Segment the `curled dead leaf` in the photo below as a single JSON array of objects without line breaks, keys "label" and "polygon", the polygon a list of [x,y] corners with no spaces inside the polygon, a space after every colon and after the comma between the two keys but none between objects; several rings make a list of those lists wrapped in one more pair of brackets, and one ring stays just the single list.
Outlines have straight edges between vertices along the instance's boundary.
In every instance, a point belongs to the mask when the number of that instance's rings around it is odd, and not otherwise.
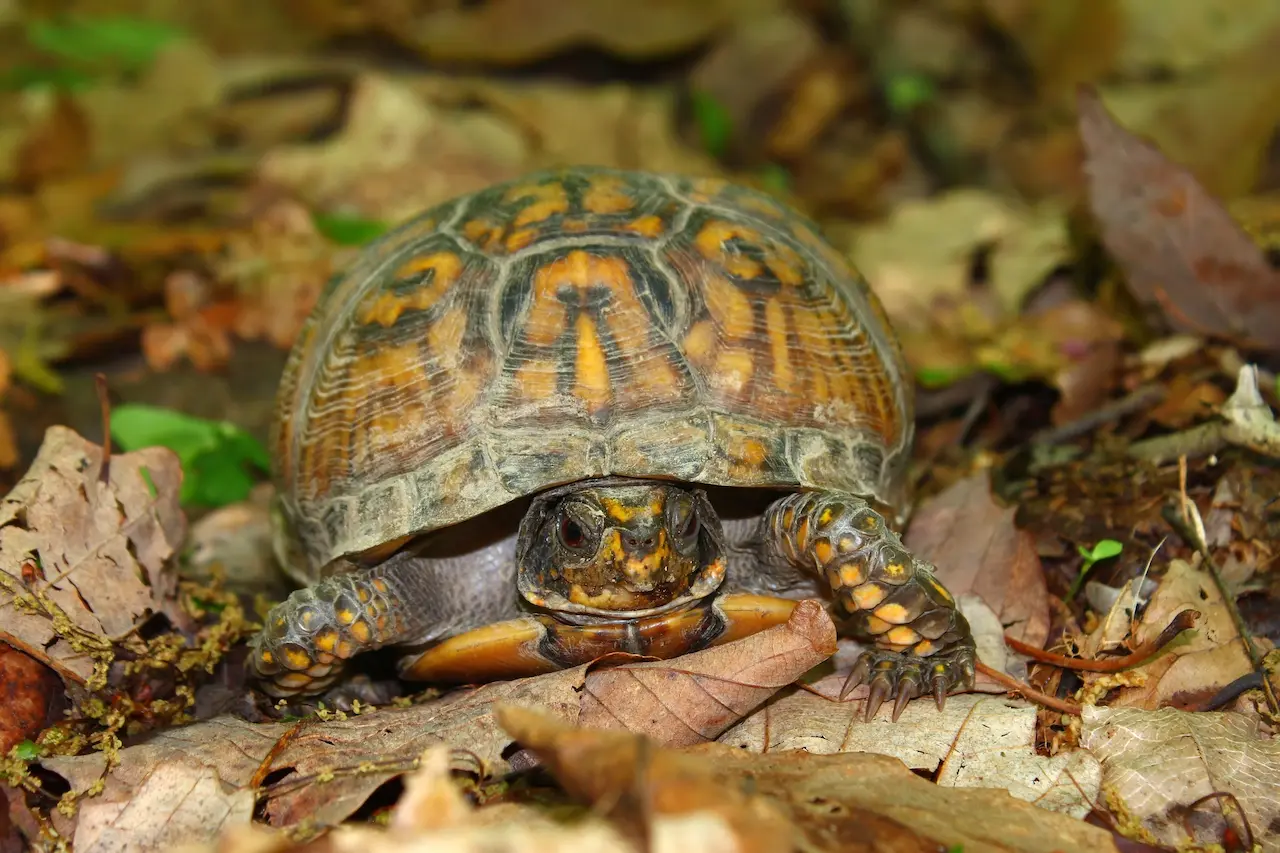
[{"label": "curled dead leaf", "polygon": [[611,818],[631,827],[634,834],[644,836],[655,816],[693,815],[704,811],[718,816],[732,829],[742,853],[790,850],[793,832],[787,820],[765,802],[744,792],[742,787],[715,783],[710,772],[712,765],[697,758],[657,746],[648,738],[634,733],[574,727],[551,715],[523,707],[503,703],[495,709],[500,725],[524,747],[533,751],[561,786],[574,798],[609,812]]},{"label": "curled dead leaf", "polygon": [[711,741],[770,697],[836,652],[836,627],[819,601],[807,600],[799,603],[786,623],[742,639],[671,660],[636,663],[591,672],[587,675],[581,704],[580,725],[607,728],[625,728],[646,734],[665,745],[679,746]]}]

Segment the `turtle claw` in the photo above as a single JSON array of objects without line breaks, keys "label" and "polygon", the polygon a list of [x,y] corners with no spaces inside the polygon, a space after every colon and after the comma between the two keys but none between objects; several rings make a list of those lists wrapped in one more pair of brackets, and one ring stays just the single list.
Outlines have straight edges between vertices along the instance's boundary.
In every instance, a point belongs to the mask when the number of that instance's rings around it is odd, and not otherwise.
[{"label": "turtle claw", "polygon": [[878,672],[871,682],[865,708],[865,718],[868,722],[872,720],[886,699],[892,695],[894,687],[890,676],[883,672]]},{"label": "turtle claw", "polygon": [[863,655],[858,660],[849,673],[843,686],[839,697],[841,701],[845,701],[850,694],[859,686],[867,680],[870,674],[870,660],[867,655]]},{"label": "turtle claw", "polygon": [[918,682],[911,680],[901,682],[894,704],[892,715],[892,721],[897,722],[904,708],[909,701],[919,695],[919,686]]},{"label": "turtle claw", "polygon": [[897,720],[910,700],[927,693],[932,694],[939,710],[944,709],[947,696],[958,689],[972,688],[974,679],[974,648],[966,644],[949,652],[922,658],[908,653],[878,649],[864,652],[852,669],[840,694],[844,700],[860,684],[869,682],[870,688],[866,703],[866,720],[871,720],[886,701],[893,699],[893,721]]},{"label": "turtle claw", "polygon": [[938,711],[944,711],[947,696],[949,695],[948,680],[944,673],[936,673],[933,678],[933,693]]}]

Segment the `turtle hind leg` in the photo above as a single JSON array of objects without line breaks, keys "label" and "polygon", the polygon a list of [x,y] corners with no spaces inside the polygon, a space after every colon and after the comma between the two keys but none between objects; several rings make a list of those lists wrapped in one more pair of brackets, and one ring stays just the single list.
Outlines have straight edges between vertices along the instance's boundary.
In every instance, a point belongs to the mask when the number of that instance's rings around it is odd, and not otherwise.
[{"label": "turtle hind leg", "polygon": [[844,623],[843,629],[855,638],[875,642],[875,648],[864,653],[853,669],[842,695],[864,682],[870,686],[865,716],[870,720],[886,700],[894,700],[893,717],[896,721],[907,701],[919,695],[932,694],[941,709],[949,692],[973,686],[976,646],[969,626],[950,593],[934,578],[931,565],[911,554],[868,501],[849,493],[814,491],[791,494],[771,504],[761,523],[761,533],[774,558],[820,577],[828,586]]}]

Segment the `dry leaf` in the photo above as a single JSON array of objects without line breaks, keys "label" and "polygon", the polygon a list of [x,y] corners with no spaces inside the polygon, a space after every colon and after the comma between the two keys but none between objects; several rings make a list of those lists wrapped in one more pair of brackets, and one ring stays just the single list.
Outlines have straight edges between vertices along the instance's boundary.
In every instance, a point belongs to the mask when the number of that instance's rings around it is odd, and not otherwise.
[{"label": "dry leaf", "polygon": [[296,201],[280,200],[255,214],[250,231],[231,234],[224,256],[216,264],[217,274],[235,285],[238,296],[233,328],[242,340],[266,340],[279,349],[288,350],[293,344],[301,328],[335,269],[335,249],[319,232],[310,211]]},{"label": "dry leaf", "polygon": [[[585,666],[568,670],[514,681],[492,683],[471,691],[457,691],[435,701],[403,708],[386,708],[340,720],[304,723],[278,755],[273,756],[270,771],[284,784],[296,789],[267,794],[266,816],[271,824],[284,827],[310,819],[321,825],[335,825],[352,815],[379,786],[402,773],[427,748],[438,743],[469,752],[490,772],[498,775],[509,769],[503,753],[510,741],[492,715],[493,702],[536,705],[549,708],[569,722],[576,722]],[[374,762],[402,763],[399,768],[355,773],[362,764]],[[351,771],[322,782],[317,775],[345,768]],[[297,788],[300,779],[308,782]]]},{"label": "dry leaf", "polygon": [[1083,89],[1078,99],[1080,130],[1086,149],[1091,209],[1101,228],[1103,243],[1124,269],[1129,286],[1140,301],[1159,310],[1175,330],[1227,338],[1245,346],[1280,350],[1280,272],[1271,267],[1262,251],[1221,204],[1204,189],[1190,171],[1169,160],[1156,146],[1119,126],[1096,93]]},{"label": "dry leaf", "polygon": [[573,46],[594,46],[630,59],[657,57],[688,49],[732,24],[761,15],[781,5],[775,0],[652,0],[644,4],[606,3],[595,0],[493,0],[482,4],[441,4],[438,9],[418,14],[408,24],[409,32],[397,33],[435,62],[478,62],[511,64],[527,62]]},{"label": "dry leaf", "polygon": [[[1186,805],[1213,792],[1232,793],[1246,814],[1257,842],[1270,853],[1280,850],[1280,835],[1274,829],[1280,825],[1280,741],[1259,738],[1256,722],[1243,715],[1229,713],[1185,712],[1167,707],[1153,712],[1134,709],[1085,707],[1080,742],[1102,761],[1105,787],[1115,792],[1126,814],[1138,818],[1160,843],[1175,847],[1221,843],[1223,835],[1222,800],[1201,803],[1188,823],[1204,831],[1195,841],[1187,837],[1183,821]],[[1237,833],[1241,830],[1237,817],[1230,822]]]},{"label": "dry leaf", "polygon": [[472,815],[472,809],[452,779],[452,751],[447,745],[439,744],[427,748],[421,757],[418,769],[404,779],[404,791],[392,812],[388,825],[391,830],[420,833],[464,825]]},{"label": "dry leaf", "polygon": [[575,727],[555,716],[503,703],[495,710],[501,725],[525,748],[533,751],[566,792],[576,799],[596,807],[643,836],[646,824],[656,816],[688,815],[705,812],[717,815],[734,831],[740,853],[769,853],[790,848],[793,832],[789,823],[773,809],[738,786],[717,784],[712,777],[713,763],[656,746],[649,738],[634,733]]},{"label": "dry leaf", "polygon": [[[1042,646],[1048,635],[1049,622],[1048,595],[1043,572],[1032,534],[1018,529],[1014,520],[1016,508],[998,506],[991,495],[988,472],[983,471],[955,484],[923,505],[915,514],[904,542],[910,550],[937,566],[939,577],[956,597],[972,593],[980,597],[996,615],[1003,632],[1031,645]],[[998,666],[1008,657],[1002,636],[991,638],[979,636],[979,657],[989,665]]]},{"label": "dry leaf", "polygon": [[5,643],[0,643],[0,756],[5,756],[14,745],[37,734],[50,722],[50,705],[61,692],[61,682],[53,671],[33,658]]},{"label": "dry leaf", "polygon": [[703,151],[684,142],[678,131],[675,118],[679,113],[676,95],[669,87],[641,87],[619,84],[598,86],[564,82],[539,82],[423,77],[413,82],[433,103],[479,102],[489,111],[507,119],[520,129],[530,150],[528,167],[555,167],[573,163],[708,176],[723,174],[720,165]]},{"label": "dry leaf", "polygon": [[399,221],[460,194],[477,190],[496,182],[517,177],[527,166],[526,142],[518,130],[498,117],[473,110],[441,108],[430,103],[405,82],[376,74],[363,74],[354,79],[342,130],[320,144],[280,146],[268,152],[259,163],[259,177],[268,183],[287,187],[301,199],[320,209],[339,209],[390,222]]},{"label": "dry leaf", "polygon": [[[292,726],[282,723],[255,724],[226,715],[206,722],[155,732],[143,742],[117,751],[118,764],[107,773],[106,757],[101,753],[42,759],[41,766],[65,779],[71,791],[80,796],[81,808],[73,819],[54,811],[51,816],[60,833],[73,838],[76,851],[90,849],[82,844],[97,839],[105,850],[124,839],[149,849],[165,849],[170,843],[204,841],[230,822],[248,822],[255,797],[250,785],[260,765]],[[98,783],[105,785],[98,795],[89,794]]]},{"label": "dry leaf", "polygon": [[711,743],[685,751],[703,761],[726,788],[749,784],[752,790],[778,804],[814,849],[836,851],[963,850],[967,853],[1008,853],[1012,851],[1074,853],[1103,853],[1120,849],[1105,830],[1014,798],[1003,791],[941,787],[917,776],[892,757],[863,753],[817,756],[798,751],[777,751],[762,755]]},{"label": "dry leaf", "polygon": [[1233,15],[1224,15],[1211,3],[1168,3],[1163,0],[1122,0],[1124,15],[1124,36],[1117,73],[1126,77],[1146,77],[1155,69],[1180,76],[1201,73],[1259,43],[1280,24],[1280,7],[1270,0],[1238,0],[1232,7]]},{"label": "dry leaf", "polygon": [[731,142],[757,144],[748,130],[760,126],[762,107],[781,100],[803,69],[817,58],[824,45],[814,23],[799,15],[785,10],[770,16],[744,21],[727,31],[689,74],[687,85],[693,92],[712,98],[727,115],[730,125],[736,132]]},{"label": "dry leaf", "polygon": [[937,304],[960,303],[970,298],[972,262],[977,250],[992,245],[988,276],[999,314],[1015,315],[1026,294],[1069,257],[1069,241],[1062,212],[1050,206],[1027,209],[986,191],[966,189],[925,200],[905,202],[897,206],[884,222],[862,227],[856,232],[849,252],[854,264],[872,283],[896,327],[903,330],[927,330]]},{"label": "dry leaf", "polygon": [[93,162],[98,165],[112,165],[137,158],[145,151],[161,153],[170,148],[182,148],[205,142],[210,133],[202,114],[214,107],[223,95],[217,56],[208,46],[193,40],[180,38],[161,48],[148,68],[136,82],[119,83],[104,81],[77,94],[76,102],[87,116],[93,143]]},{"label": "dry leaf", "polygon": [[[1252,668],[1241,644],[1238,633],[1216,585],[1208,574],[1181,560],[1173,560],[1146,607],[1130,642],[1134,647],[1153,641],[1181,610],[1193,609],[1202,614],[1195,631],[1184,633],[1179,642],[1130,672],[1141,677],[1140,683],[1122,688],[1109,704],[1113,707],[1135,707],[1152,709],[1168,705],[1193,704],[1198,700],[1205,700]],[[1129,634],[1131,599],[1123,597],[1081,647],[1085,656],[1098,658],[1109,644],[1105,641]],[[1112,680],[1113,676],[1102,673],[1081,673],[1086,684]]]},{"label": "dry leaf", "polygon": [[85,114],[66,92],[50,96],[54,99],[42,123],[31,129],[30,134],[15,155],[16,170],[15,180],[20,186],[35,187],[46,181],[71,174],[82,168],[88,160],[91,147],[90,129]]},{"label": "dry leaf", "polygon": [[[72,681],[84,682],[93,674],[94,660],[84,649],[77,650],[64,634],[76,631],[81,641],[101,646],[133,629],[151,613],[165,612],[176,625],[185,623],[174,601],[177,580],[169,561],[185,535],[186,521],[177,501],[183,473],[175,453],[160,447],[110,457],[108,482],[102,479],[102,449],[64,427],[51,427],[27,474],[0,503],[0,639],[15,645]],[[70,623],[55,631],[55,616]]]},{"label": "dry leaf", "polygon": [[251,788],[228,788],[215,771],[189,763],[184,757],[164,760],[149,768],[141,785],[126,798],[118,800],[100,797],[85,800],[80,805],[78,822],[73,839],[74,849],[80,853],[114,853],[121,850],[166,853],[183,844],[203,841],[217,834],[223,827],[247,824],[252,817],[255,797]]},{"label": "dry leaf", "polygon": [[836,652],[835,626],[819,601],[809,600],[798,603],[788,622],[737,641],[670,660],[631,664],[591,672],[586,678],[578,724],[603,728],[625,728],[648,735],[664,745],[681,746],[712,740],[783,687],[790,684]]},{"label": "dry leaf", "polygon": [[958,695],[950,697],[941,713],[931,703],[911,702],[895,724],[886,714],[866,723],[854,704],[837,700],[845,677],[836,673],[812,685],[810,690],[795,690],[774,700],[725,733],[719,743],[764,754],[800,750],[810,754],[875,753],[896,758],[912,769],[938,775],[937,783],[949,787],[998,787],[1022,800],[1079,817],[1088,813],[1099,789],[1100,773],[1096,759],[1082,750],[1047,757],[1036,750],[1036,708],[1026,702],[979,695]]},{"label": "dry leaf", "polygon": [[556,719],[524,709],[501,708],[498,717],[523,746],[534,751],[569,794],[609,813],[613,819],[634,824],[650,817],[707,811],[719,814],[737,834],[742,850],[786,850],[788,835],[799,849],[842,851],[907,850],[931,851],[962,846],[967,851],[1100,851],[1115,849],[1105,831],[1011,798],[1003,792],[942,788],[915,775],[895,759],[866,753],[820,756],[800,750],[756,754],[717,743],[682,750],[660,747],[636,734],[573,728]]},{"label": "dry leaf", "polygon": [[[350,825],[339,827],[325,839],[337,853],[505,853],[636,853],[636,844],[603,819],[590,816],[567,823],[548,816],[544,810],[531,806],[495,805],[473,812],[473,822],[464,826],[423,835],[407,835]],[[713,853],[739,853],[732,830],[717,816],[706,813],[660,818],[653,823],[650,836],[652,853],[687,853],[692,850]],[[210,853],[251,850],[240,845],[258,840],[246,832],[230,836],[224,847]]]}]

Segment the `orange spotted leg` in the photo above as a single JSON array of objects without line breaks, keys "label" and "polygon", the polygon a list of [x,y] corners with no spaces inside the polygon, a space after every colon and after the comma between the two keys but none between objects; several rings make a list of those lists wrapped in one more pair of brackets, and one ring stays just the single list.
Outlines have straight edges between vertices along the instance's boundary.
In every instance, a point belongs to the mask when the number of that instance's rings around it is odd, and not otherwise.
[{"label": "orange spotted leg", "polygon": [[275,698],[284,698],[321,693],[338,681],[350,659],[357,654],[408,640],[424,626],[406,623],[406,615],[422,610],[403,599],[395,573],[379,567],[331,576],[307,588],[297,590],[268,613],[263,630],[251,641],[249,665],[258,677],[261,690]]},{"label": "orange spotted leg", "polygon": [[870,683],[865,718],[871,719],[886,699],[894,698],[893,719],[897,719],[910,698],[932,691],[940,710],[948,694],[959,687],[972,688],[976,648],[969,625],[949,593],[934,577],[931,565],[913,556],[867,501],[850,494],[834,492],[799,492],[776,501],[769,508],[762,523],[773,556],[803,570],[819,574],[829,586],[845,631],[856,639],[873,641],[876,647],[861,655],[842,691],[844,697],[862,682]]}]

